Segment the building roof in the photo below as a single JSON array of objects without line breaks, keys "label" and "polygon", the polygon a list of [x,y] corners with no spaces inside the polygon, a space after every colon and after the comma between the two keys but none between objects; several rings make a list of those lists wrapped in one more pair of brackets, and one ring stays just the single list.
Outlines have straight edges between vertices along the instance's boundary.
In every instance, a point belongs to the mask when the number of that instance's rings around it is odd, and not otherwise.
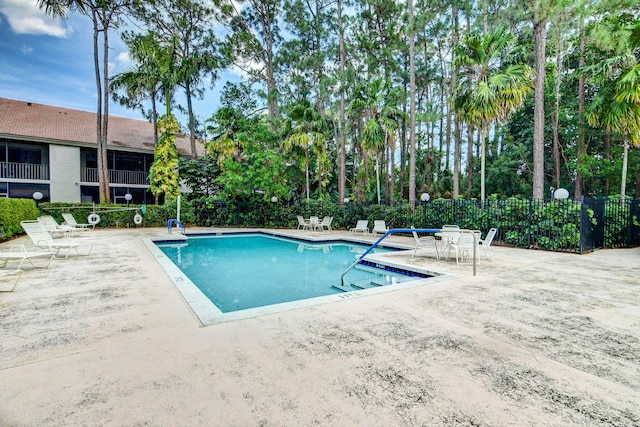
[{"label": "building roof", "polygon": [[[67,143],[96,145],[96,113],[70,109],[4,98],[0,98],[0,136],[14,136],[18,139],[29,141],[39,141],[63,144]],[[153,152],[154,148],[153,124],[147,121],[113,116],[109,116],[108,127],[108,138],[107,147],[111,149],[120,148],[126,150],[144,151]],[[180,155],[190,156],[191,152],[189,137],[182,135],[176,135],[176,146]],[[196,141],[198,156],[204,155],[204,147],[201,141]]]}]

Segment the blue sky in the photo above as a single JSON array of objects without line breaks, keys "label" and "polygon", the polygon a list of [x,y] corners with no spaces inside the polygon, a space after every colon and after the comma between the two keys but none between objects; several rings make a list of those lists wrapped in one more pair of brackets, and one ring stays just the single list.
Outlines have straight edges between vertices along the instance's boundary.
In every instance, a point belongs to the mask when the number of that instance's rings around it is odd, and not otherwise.
[{"label": "blue sky", "polygon": [[[90,18],[76,13],[69,16],[67,20],[52,19],[37,8],[35,0],[0,0],[0,97],[95,112],[97,101],[93,60],[93,30]],[[117,33],[111,32],[110,37],[110,76],[121,72],[132,65],[125,46]],[[206,91],[204,99],[194,101],[194,108],[201,121],[210,117],[219,105],[219,94],[225,79],[217,81],[214,89]],[[129,110],[111,101],[110,115],[144,119],[139,111]],[[186,128],[187,118],[178,114],[181,124]],[[238,79],[229,73],[222,73],[228,79]],[[183,101],[178,93],[177,102]]]}]

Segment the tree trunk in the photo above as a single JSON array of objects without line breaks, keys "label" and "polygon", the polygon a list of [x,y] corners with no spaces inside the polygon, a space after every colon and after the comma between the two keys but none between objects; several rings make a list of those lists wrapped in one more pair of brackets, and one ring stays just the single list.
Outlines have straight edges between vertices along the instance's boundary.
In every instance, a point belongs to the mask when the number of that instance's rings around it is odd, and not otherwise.
[{"label": "tree trunk", "polygon": [[[457,199],[459,197],[460,189],[460,177],[461,149],[460,145],[461,141],[460,136],[460,130],[458,121],[456,120],[454,124],[454,152],[453,183],[453,200]],[[456,46],[459,40],[458,33],[458,9],[455,3],[452,6],[452,45]],[[457,66],[451,64],[451,79],[449,89],[449,97],[452,98],[454,93],[457,82]],[[451,123],[453,119],[453,108],[448,108],[447,131],[447,137],[449,141],[451,137]]]},{"label": "tree trunk", "polygon": [[[575,200],[581,200],[583,193],[582,160],[586,150],[585,141],[585,122],[584,115],[586,102],[585,85],[586,83],[584,73],[580,72],[578,83],[579,96],[578,113],[578,139],[577,152],[576,171],[575,194]],[[586,38],[584,28],[584,17],[581,15],[579,24],[580,38],[579,46],[580,51],[579,55],[578,70],[584,69],[585,64],[585,60],[584,56],[585,52]]]},{"label": "tree trunk", "polygon": [[[345,117],[345,97],[344,84],[340,83],[340,122],[339,126],[340,132],[339,174],[339,202],[342,206],[346,197],[346,152]],[[338,25],[339,35],[340,72],[343,80],[344,79],[345,65],[345,57],[344,34],[342,15],[342,0],[337,0]],[[354,171],[355,169],[355,158],[354,160]]]},{"label": "tree trunk", "polygon": [[471,125],[469,125],[468,132],[468,139],[467,162],[467,197],[471,198],[473,186],[473,147],[474,127]]},{"label": "tree trunk", "polygon": [[535,102],[534,113],[533,157],[533,199],[544,199],[544,93],[546,76],[545,72],[546,58],[546,19],[537,19],[537,14],[534,14],[534,20],[533,24],[535,39],[535,49],[536,71],[534,95]]},{"label": "tree trunk", "polygon": [[[94,26],[94,64],[96,81],[97,93],[96,134],[97,170],[99,186],[99,197],[100,203],[106,204],[110,204],[109,178],[108,171],[108,156],[106,147],[107,137],[106,131],[108,110],[108,30],[105,26],[101,31],[100,26],[102,20],[97,9],[93,7],[92,12],[92,18]],[[99,59],[99,33],[103,32],[103,70],[101,70]],[[103,92],[103,83],[105,87]]]},{"label": "tree trunk", "polygon": [[479,129],[480,149],[481,173],[481,181],[480,185],[481,189],[481,201],[484,202],[486,197],[485,192],[485,166],[486,148],[485,146],[487,134],[487,129],[482,128]]},{"label": "tree trunk", "polygon": [[409,37],[410,61],[410,73],[409,93],[410,99],[409,114],[410,118],[409,129],[409,202],[413,210],[416,202],[416,122],[415,118],[416,112],[415,94],[416,88],[415,40],[414,21],[414,13],[413,0],[407,0],[408,6],[410,34]]},{"label": "tree trunk", "polygon": [[553,138],[554,175],[555,188],[561,188],[561,166],[559,130],[560,101],[561,99],[561,88],[563,69],[563,56],[564,40],[562,35],[559,34],[556,45],[556,66],[554,72],[554,111],[552,116]]},{"label": "tree trunk", "polygon": [[155,91],[152,95],[151,99],[152,109],[152,121],[154,129],[154,146],[157,145],[158,141],[157,118],[158,120],[157,114],[156,95]]},{"label": "tree trunk", "polygon": [[193,112],[192,99],[191,86],[188,80],[185,84],[185,93],[187,101],[187,109],[189,120],[190,143],[191,153],[192,158],[197,158],[196,140],[195,133],[195,120]]},{"label": "tree trunk", "polygon": [[625,136],[624,140],[623,151],[623,163],[622,168],[621,185],[620,196],[622,202],[625,199],[626,193],[626,184],[628,164],[628,157],[629,143],[628,136]]},{"label": "tree trunk", "polygon": [[105,23],[103,31],[103,38],[104,42],[103,49],[103,89],[104,93],[102,98],[103,106],[102,135],[100,143],[102,154],[102,178],[104,190],[104,203],[111,204],[108,162],[108,152],[107,148],[108,138],[109,101],[109,74],[108,70],[109,64],[109,54],[108,25]]}]

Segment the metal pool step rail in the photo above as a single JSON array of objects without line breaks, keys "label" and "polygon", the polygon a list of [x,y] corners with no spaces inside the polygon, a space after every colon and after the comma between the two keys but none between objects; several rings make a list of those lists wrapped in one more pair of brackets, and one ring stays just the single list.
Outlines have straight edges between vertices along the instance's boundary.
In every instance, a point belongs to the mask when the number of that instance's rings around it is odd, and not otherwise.
[{"label": "metal pool step rail", "polygon": [[[345,289],[344,280],[345,275],[361,261],[367,255],[374,249],[389,235],[400,233],[411,233],[415,232],[428,233],[434,233],[442,231],[441,229],[408,229],[405,228],[401,229],[390,229],[375,242],[359,257],[341,274],[341,287]],[[472,235],[474,240],[473,251],[473,275],[476,276],[477,254],[477,245],[478,243],[476,234],[471,230],[460,229],[459,233],[468,233]]]}]

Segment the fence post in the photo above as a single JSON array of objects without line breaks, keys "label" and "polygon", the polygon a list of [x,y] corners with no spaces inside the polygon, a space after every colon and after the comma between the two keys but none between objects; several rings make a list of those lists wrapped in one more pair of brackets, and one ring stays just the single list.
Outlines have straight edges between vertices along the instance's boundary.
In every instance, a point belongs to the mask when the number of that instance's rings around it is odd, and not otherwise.
[{"label": "fence post", "polygon": [[532,225],[532,210],[533,198],[529,198],[529,202],[528,223],[528,244],[528,248],[531,248],[531,237],[532,229],[531,231]]}]

